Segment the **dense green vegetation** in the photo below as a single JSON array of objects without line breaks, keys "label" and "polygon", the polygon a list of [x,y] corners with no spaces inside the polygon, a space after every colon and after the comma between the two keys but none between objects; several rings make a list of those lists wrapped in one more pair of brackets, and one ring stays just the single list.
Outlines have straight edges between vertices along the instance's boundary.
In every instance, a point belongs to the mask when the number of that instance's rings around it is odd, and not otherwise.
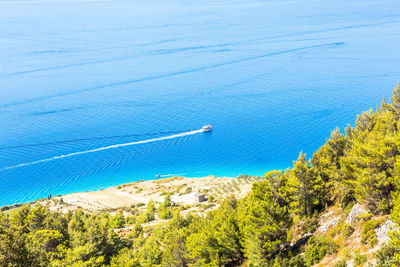
[{"label": "dense green vegetation", "polygon": [[[127,214],[120,211],[114,214],[91,214],[80,210],[75,213],[60,214],[39,206],[34,207],[24,206],[12,215],[0,214],[0,266],[147,266],[236,266],[244,262],[251,266],[310,266],[319,262],[325,257],[337,253],[339,246],[329,234],[313,236],[302,244],[290,244],[307,233],[314,233],[321,213],[329,207],[336,206],[345,213],[357,202],[369,208],[370,216],[389,216],[395,224],[400,224],[400,85],[394,91],[393,99],[388,103],[383,102],[375,112],[371,110],[358,116],[354,126],[347,126],[343,134],[336,128],[324,145],[309,159],[302,152],[291,168],[284,171],[273,171],[266,174],[264,180],[253,183],[252,190],[243,198],[238,200],[228,196],[217,209],[210,211],[204,216],[193,213],[181,215],[183,208],[174,206],[168,195],[160,206],[151,201],[141,213],[135,208]],[[400,262],[400,231],[392,231],[390,242],[375,254],[378,266],[398,266]],[[373,247],[377,242],[375,230],[382,222],[376,219],[366,218],[362,225],[361,242]],[[352,225],[341,223],[335,233],[347,238],[351,236],[355,230]],[[359,265],[367,261],[367,257],[355,251],[354,264]],[[158,217],[167,220],[155,225],[146,224]],[[340,260],[335,266],[346,266],[345,260]],[[121,232],[117,229],[126,229]]]}]

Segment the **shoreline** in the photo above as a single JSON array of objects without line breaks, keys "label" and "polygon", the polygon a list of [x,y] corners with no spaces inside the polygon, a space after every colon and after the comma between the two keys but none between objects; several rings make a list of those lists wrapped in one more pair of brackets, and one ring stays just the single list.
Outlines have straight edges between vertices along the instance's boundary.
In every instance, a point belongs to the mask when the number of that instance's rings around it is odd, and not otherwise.
[{"label": "shoreline", "polygon": [[196,203],[196,193],[204,194],[207,198],[211,198],[217,201],[221,200],[228,195],[233,195],[237,198],[243,197],[251,188],[252,183],[261,177],[255,176],[241,175],[236,178],[232,177],[216,177],[212,175],[202,177],[194,177],[172,176],[172,177],[126,183],[94,191],[73,192],[73,193],[54,196],[50,198],[38,199],[33,201],[11,205],[5,205],[0,208],[1,211],[11,210],[26,205],[42,205],[47,206],[52,210],[57,210],[63,212],[74,211],[80,208],[90,211],[109,210],[114,210],[122,207],[134,205],[146,205],[151,199],[156,203],[161,203],[168,194],[174,203],[181,205],[192,205]]}]

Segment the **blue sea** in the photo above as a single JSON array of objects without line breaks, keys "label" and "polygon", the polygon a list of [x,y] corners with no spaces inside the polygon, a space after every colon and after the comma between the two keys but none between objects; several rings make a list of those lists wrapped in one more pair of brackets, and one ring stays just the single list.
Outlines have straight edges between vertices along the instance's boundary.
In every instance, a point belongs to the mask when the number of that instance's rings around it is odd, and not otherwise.
[{"label": "blue sea", "polygon": [[[234,177],[240,174],[262,175],[269,170],[289,168],[301,150],[310,157],[326,140],[332,130],[353,123],[357,114],[379,104],[384,97],[390,97],[392,90],[400,80],[400,5],[398,0],[111,0],[1,0],[0,5],[0,205],[25,202],[53,195],[101,189],[123,183],[177,175],[196,177],[209,175]],[[213,131],[208,133],[196,131],[206,124],[213,124]]]}]

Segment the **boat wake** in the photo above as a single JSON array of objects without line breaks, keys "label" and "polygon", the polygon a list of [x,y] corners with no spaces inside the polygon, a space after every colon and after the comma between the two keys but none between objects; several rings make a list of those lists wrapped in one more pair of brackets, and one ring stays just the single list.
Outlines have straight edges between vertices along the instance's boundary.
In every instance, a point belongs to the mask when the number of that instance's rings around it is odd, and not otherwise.
[{"label": "boat wake", "polygon": [[6,167],[1,170],[6,170],[18,168],[46,162],[71,157],[85,154],[98,152],[111,149],[142,144],[172,139],[201,133],[205,131],[203,128],[198,130],[194,130],[162,137],[139,141],[124,143],[112,145],[98,148],[84,151],[75,152],[71,153],[44,159],[25,163],[20,164]]}]

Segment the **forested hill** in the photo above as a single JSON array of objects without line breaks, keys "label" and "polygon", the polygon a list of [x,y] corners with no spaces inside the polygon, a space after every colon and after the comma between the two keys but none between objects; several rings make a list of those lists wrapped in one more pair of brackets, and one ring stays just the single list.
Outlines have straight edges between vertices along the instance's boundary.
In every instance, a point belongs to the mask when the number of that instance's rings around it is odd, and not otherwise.
[{"label": "forested hill", "polygon": [[[167,194],[163,203],[158,204],[151,201],[145,207],[133,206],[118,211],[93,213],[81,210],[64,214],[50,210],[45,206],[27,205],[0,215],[0,266],[223,266],[310,266],[319,263],[324,266],[361,266],[373,261],[378,266],[400,266],[400,231],[396,229],[400,220],[400,84],[395,90],[391,100],[382,103],[376,111],[369,110],[358,116],[354,127],[348,126],[343,133],[336,128],[327,141],[309,160],[301,153],[290,169],[268,172],[263,179],[254,183],[250,192],[242,200],[227,196],[216,209],[209,211],[203,216],[197,212],[185,212],[186,207],[173,205]],[[386,229],[385,236],[388,240],[381,241],[381,232]]]}]

